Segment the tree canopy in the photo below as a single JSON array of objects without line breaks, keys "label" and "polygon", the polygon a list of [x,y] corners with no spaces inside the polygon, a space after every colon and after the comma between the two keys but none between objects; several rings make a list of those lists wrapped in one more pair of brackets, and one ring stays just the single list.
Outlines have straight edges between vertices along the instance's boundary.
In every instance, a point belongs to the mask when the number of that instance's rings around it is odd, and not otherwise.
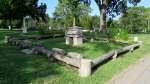
[{"label": "tree canopy", "polygon": [[[105,33],[106,33],[107,23],[106,24],[106,19],[107,15],[113,16],[114,18],[114,16],[119,14],[123,12],[126,12],[127,6],[127,2],[128,2],[134,5],[138,5],[136,4],[138,3],[142,0],[95,0],[95,2],[96,2],[100,12],[100,31],[104,32]],[[84,0],[82,1],[89,2],[89,0],[88,0]]]},{"label": "tree canopy", "polygon": [[73,26],[71,25],[75,24],[73,25],[78,25],[79,20],[79,16],[84,15],[88,15],[90,11],[90,9],[88,5],[79,0],[59,0],[58,3],[58,4],[56,8],[54,13],[54,17],[55,21],[58,21],[63,22],[61,23],[65,25],[65,27]]},{"label": "tree canopy", "polygon": [[130,7],[126,10],[128,11],[124,14],[123,15],[120,19],[120,20],[122,27],[127,29],[131,32],[133,33],[137,32],[146,31],[144,32],[149,31],[148,27],[149,26],[150,14],[149,16],[150,11],[149,10],[148,12],[149,8],[139,7]]},{"label": "tree canopy", "polygon": [[45,16],[46,8],[47,8],[46,4],[44,4],[38,5],[38,0],[0,0],[0,18],[3,19],[20,19],[26,16],[30,16],[35,19],[39,19],[40,16],[42,19],[46,19],[44,18]]}]

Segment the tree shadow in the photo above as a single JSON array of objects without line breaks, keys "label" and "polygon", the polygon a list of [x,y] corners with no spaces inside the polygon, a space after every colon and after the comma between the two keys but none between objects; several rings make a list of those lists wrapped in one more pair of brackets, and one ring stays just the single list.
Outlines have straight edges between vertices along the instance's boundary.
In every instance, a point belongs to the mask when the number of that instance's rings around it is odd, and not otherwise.
[{"label": "tree shadow", "polygon": [[49,39],[44,41],[39,42],[43,44],[41,45],[43,45],[47,48],[50,49],[55,48],[59,48],[63,49],[67,52],[79,52],[80,53],[87,50],[87,48],[83,46],[78,46],[66,45],[65,43],[65,39],[63,38],[57,38],[53,39]]},{"label": "tree shadow", "polygon": [[[83,55],[84,53],[85,57],[84,55],[85,58],[88,57],[93,59],[94,58],[104,54],[114,49],[116,49],[121,46],[120,44],[109,42],[94,42],[86,41],[83,45],[77,46],[66,45],[65,43],[65,39],[63,38],[57,38],[55,39],[50,39],[39,41],[35,41],[36,43],[38,42],[43,45],[47,48],[50,49],[55,48],[59,48],[63,49],[67,52],[75,52],[79,53]],[[88,55],[90,56],[85,56]],[[91,57],[92,56],[94,57]]]},{"label": "tree shadow", "polygon": [[16,47],[5,45],[1,45],[0,43],[0,84],[26,84],[31,83],[31,81],[35,80],[35,79],[49,76],[53,76],[58,75],[60,74],[57,68],[59,67],[58,64],[54,63],[53,63],[49,61],[45,58],[41,56],[25,55],[26,54],[19,52],[21,51],[15,48]]}]

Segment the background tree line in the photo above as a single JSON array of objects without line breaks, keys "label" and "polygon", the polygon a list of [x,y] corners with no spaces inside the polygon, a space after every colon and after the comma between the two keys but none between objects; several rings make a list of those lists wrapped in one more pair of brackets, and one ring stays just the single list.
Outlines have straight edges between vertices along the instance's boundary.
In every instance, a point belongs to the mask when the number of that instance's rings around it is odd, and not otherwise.
[{"label": "background tree line", "polygon": [[[22,26],[22,21],[25,16],[29,16],[34,20],[41,23],[40,29],[45,29],[49,28],[49,26],[54,29],[62,29],[64,30],[71,26],[76,25],[84,29],[91,29],[95,28],[98,31],[104,29],[105,34],[106,33],[118,32],[119,31],[128,30],[129,33],[142,32],[140,31],[147,32],[149,31],[149,22],[150,24],[149,17],[149,13],[150,9],[148,8],[140,7],[136,7],[136,4],[140,2],[140,0],[128,0],[128,2],[133,4],[135,6],[133,7],[127,7],[127,1],[125,0],[120,1],[118,0],[108,0],[110,1],[104,0],[95,0],[95,2],[96,2],[100,12],[100,16],[91,16],[90,14],[92,10],[90,7],[91,0],[58,0],[58,4],[53,15],[53,17],[49,17],[46,13],[47,5],[42,3],[43,4],[38,5],[38,0],[0,0],[0,25],[4,25],[5,26],[10,25],[14,25],[20,27]],[[112,19],[117,15],[118,15],[121,14],[121,17],[117,20]],[[47,28],[41,28],[43,27],[41,26],[45,27]],[[47,21],[48,23],[45,22]],[[108,27],[107,29],[105,28]]]},{"label": "background tree line", "polygon": [[[23,18],[27,16],[31,16],[33,19],[38,20],[42,19],[42,20],[46,21],[46,19],[47,15],[45,13],[47,8],[46,4],[42,3],[43,4],[38,5],[38,0],[0,0],[0,15],[1,25],[5,26],[8,25],[10,25],[11,26],[13,22],[14,26],[15,24],[19,27],[21,27],[21,26],[23,22]],[[5,23],[6,25],[4,25]]]}]

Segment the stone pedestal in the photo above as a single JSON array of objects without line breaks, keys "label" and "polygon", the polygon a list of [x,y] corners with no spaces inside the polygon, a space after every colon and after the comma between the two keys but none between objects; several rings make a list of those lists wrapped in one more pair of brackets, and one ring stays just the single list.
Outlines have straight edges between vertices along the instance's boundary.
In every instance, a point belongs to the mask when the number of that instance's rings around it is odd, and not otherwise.
[{"label": "stone pedestal", "polygon": [[87,76],[91,75],[91,60],[83,59],[81,61],[81,65],[79,71],[81,77],[89,77]]},{"label": "stone pedestal", "polygon": [[79,45],[83,44],[83,35],[81,30],[77,28],[79,27],[76,26],[75,27],[71,27],[66,33],[66,44],[69,45],[69,44],[72,45],[76,45],[74,46]]}]

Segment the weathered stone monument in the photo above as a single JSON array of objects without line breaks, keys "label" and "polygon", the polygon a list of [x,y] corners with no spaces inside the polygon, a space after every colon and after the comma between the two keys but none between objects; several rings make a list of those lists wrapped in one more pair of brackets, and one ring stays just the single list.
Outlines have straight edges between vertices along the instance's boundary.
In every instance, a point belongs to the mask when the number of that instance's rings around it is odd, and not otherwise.
[{"label": "weathered stone monument", "polygon": [[27,16],[23,18],[23,23],[22,32],[24,33],[28,33],[28,28],[34,27],[33,28],[35,27],[35,23],[31,16]]},{"label": "weathered stone monument", "polygon": [[26,20],[30,17],[28,16],[27,16],[23,18],[23,24],[22,31],[23,33],[27,33],[27,31]]},{"label": "weathered stone monument", "polygon": [[66,44],[69,45],[76,45],[74,46],[79,45],[83,44],[83,35],[81,30],[76,26],[70,28],[69,29],[66,33]]}]

